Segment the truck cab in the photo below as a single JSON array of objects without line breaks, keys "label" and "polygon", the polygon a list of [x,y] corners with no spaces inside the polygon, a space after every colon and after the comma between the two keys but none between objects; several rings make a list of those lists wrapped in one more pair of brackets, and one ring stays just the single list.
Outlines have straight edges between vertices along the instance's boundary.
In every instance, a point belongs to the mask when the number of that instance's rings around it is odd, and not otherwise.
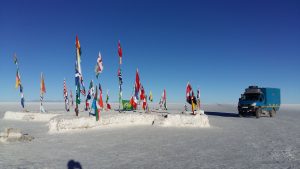
[{"label": "truck cab", "polygon": [[254,115],[258,118],[262,115],[269,115],[270,117],[274,117],[280,106],[280,89],[276,88],[260,88],[257,86],[249,86],[249,87],[245,89],[245,91],[241,96],[239,99],[238,106],[238,110],[240,117],[243,117],[249,115]]}]

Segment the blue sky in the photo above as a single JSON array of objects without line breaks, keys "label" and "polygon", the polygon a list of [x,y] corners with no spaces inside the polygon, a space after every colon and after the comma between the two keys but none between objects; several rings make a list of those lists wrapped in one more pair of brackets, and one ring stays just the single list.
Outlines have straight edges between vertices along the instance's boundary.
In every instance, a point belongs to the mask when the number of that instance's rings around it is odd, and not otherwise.
[{"label": "blue sky", "polygon": [[[82,67],[86,88],[91,79],[101,83],[104,90],[109,89],[111,100],[118,100],[118,85],[117,70],[118,66],[117,43],[120,39],[123,50],[123,96],[128,99],[132,92],[136,68],[139,68],[141,81],[147,93],[152,90],[156,103],[165,87],[169,102],[184,102],[186,82],[190,81],[194,90],[199,86],[201,90],[202,101],[206,103],[236,103],[244,88],[253,84],[265,87],[277,87],[282,89],[282,103],[300,103],[300,81],[299,77],[300,49],[300,1],[253,0],[205,1],[166,1],[152,0],[146,1],[132,0],[90,1],[28,0],[10,1],[1,1],[0,12],[0,101],[20,101],[19,92],[14,88],[16,68],[13,62],[12,56],[15,51],[19,60],[21,76],[26,100],[39,100],[40,72],[44,72],[47,92],[44,100],[63,100],[63,79],[66,78],[68,87],[74,91],[75,37],[78,34],[82,49]],[[98,51],[102,53],[104,68],[99,80],[96,80],[94,72]]]}]

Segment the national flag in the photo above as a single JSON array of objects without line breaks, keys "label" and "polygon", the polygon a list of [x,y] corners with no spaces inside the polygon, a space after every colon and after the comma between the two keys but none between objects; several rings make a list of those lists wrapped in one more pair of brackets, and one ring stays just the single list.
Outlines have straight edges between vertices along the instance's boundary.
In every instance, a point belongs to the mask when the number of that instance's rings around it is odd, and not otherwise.
[{"label": "national flag", "polygon": [[16,82],[15,87],[17,88],[21,85],[20,74],[19,76],[19,72],[17,69],[16,76]]},{"label": "national flag", "polygon": [[111,105],[108,103],[109,99],[109,91],[107,91],[106,99],[107,109],[110,110],[111,109]]},{"label": "national flag", "polygon": [[134,110],[135,109],[136,111],[137,107],[137,98],[134,96],[132,96],[130,100],[130,103]]},{"label": "national flag", "polygon": [[187,84],[186,91],[186,101],[190,104],[192,104],[191,95],[192,88],[190,84],[189,85],[189,81]]},{"label": "national flag", "polygon": [[40,91],[41,94],[46,93],[46,89],[44,80],[44,76],[42,72],[41,74],[41,78]]},{"label": "national flag", "polygon": [[99,52],[97,60],[97,63],[95,68],[96,78],[98,78],[99,74],[102,73],[103,69],[104,69],[102,59],[101,53]]},{"label": "national flag", "polygon": [[120,42],[120,39],[118,42],[118,53],[120,61],[119,64],[122,64],[122,50]]},{"label": "national flag", "polygon": [[138,92],[140,89],[141,84],[140,81],[138,69],[136,70],[136,74],[135,87]]},{"label": "national flag", "polygon": [[99,99],[99,103],[98,103],[101,108],[104,108],[103,104],[102,93],[102,88],[100,82],[99,84],[99,93],[100,91]]}]

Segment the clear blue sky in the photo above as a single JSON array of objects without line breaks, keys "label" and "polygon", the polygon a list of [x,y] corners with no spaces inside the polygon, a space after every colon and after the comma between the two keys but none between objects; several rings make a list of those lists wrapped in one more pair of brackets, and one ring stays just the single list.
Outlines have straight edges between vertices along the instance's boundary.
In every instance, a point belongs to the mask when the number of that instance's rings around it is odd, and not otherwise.
[{"label": "clear blue sky", "polygon": [[300,1],[254,0],[217,1],[213,0],[200,1],[194,0],[171,1],[151,0],[147,1],[133,0],[87,1],[33,0],[7,0],[0,3],[0,101],[20,101],[19,91],[14,88],[16,69],[12,57],[15,51],[19,60],[21,76],[26,100],[39,100],[40,72],[44,72],[47,92],[44,100],[63,100],[63,79],[66,78],[68,87],[74,90],[75,36],[78,34],[82,49],[82,67],[86,88],[91,79],[96,80],[94,72],[98,51],[102,52],[104,70],[100,77],[103,89],[110,89],[111,102],[118,99],[118,85],[117,70],[118,66],[117,43],[120,38],[123,50],[123,89],[125,98],[129,98],[132,92],[136,68],[139,68],[141,81],[147,93],[151,89],[154,95],[154,99],[156,103],[165,87],[167,91],[168,102],[184,102],[186,82],[190,81],[194,89],[200,86],[203,103],[236,103],[244,88],[253,84],[260,86],[282,88],[282,103],[300,103]]}]

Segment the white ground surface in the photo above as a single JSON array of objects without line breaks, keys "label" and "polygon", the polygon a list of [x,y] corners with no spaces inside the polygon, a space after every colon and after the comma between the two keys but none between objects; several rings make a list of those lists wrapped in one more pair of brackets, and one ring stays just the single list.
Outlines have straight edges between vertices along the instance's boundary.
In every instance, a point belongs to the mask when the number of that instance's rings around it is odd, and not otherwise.
[{"label": "white ground surface", "polygon": [[[208,116],[211,128],[182,128],[151,126],[145,126],[123,127],[113,128],[105,127],[94,130],[86,130],[70,133],[48,134],[48,127],[47,122],[17,121],[2,119],[5,111],[21,111],[19,103],[0,103],[0,132],[7,128],[19,128],[23,132],[32,135],[35,139],[29,142],[0,143],[0,168],[66,168],[69,161],[74,160],[77,165],[81,165],[84,168],[128,168],[300,168],[300,105],[283,105],[281,109],[277,114],[275,118],[264,117],[259,119],[251,118],[241,118],[237,117],[235,105],[222,105],[218,104],[210,105],[204,105],[203,108]],[[63,113],[64,108],[63,103],[45,103],[45,108],[50,112],[58,112]],[[183,111],[183,105],[168,104],[170,113],[179,112]],[[39,111],[39,103],[30,103],[26,108],[31,111]],[[80,112],[80,115],[87,116],[87,112]]]}]

